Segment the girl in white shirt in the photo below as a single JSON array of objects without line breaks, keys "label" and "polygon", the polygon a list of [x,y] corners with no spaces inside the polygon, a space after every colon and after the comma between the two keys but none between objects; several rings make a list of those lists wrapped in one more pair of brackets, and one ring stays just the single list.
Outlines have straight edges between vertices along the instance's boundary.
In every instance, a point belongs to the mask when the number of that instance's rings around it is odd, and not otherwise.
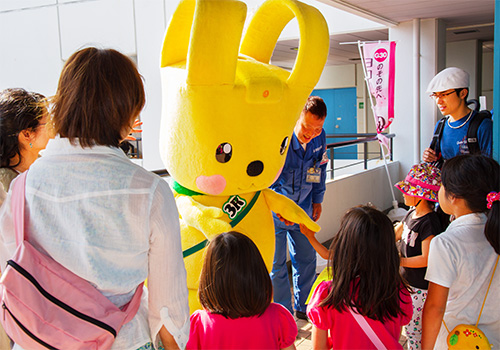
[{"label": "girl in white shirt", "polygon": [[[87,48],[74,53],[67,61],[61,74],[57,92],[51,101],[52,120],[50,124],[58,136],[48,142],[45,155],[31,166],[26,181],[26,200],[28,240],[38,249],[92,284],[113,303],[120,307],[128,303],[138,285],[148,277],[148,293],[144,293],[139,310],[133,319],[122,327],[111,349],[132,350],[153,345],[157,348],[160,338],[167,349],[185,346],[189,332],[189,314],[185,270],[182,255],[178,214],[172,194],[167,183],[159,177],[132,163],[117,146],[128,135],[145,102],[145,97],[142,79],[131,60],[117,51]],[[0,210],[0,266],[5,266],[5,262],[12,256],[16,248],[9,196]]]},{"label": "girl in white shirt", "polygon": [[[454,219],[445,232],[431,240],[426,278],[429,282],[428,296],[423,311],[423,320],[422,349],[448,349],[454,343],[447,344],[448,331],[461,324],[476,325],[480,314],[478,328],[483,331],[491,344],[496,348],[500,348],[500,316],[497,299],[500,294],[500,269],[493,273],[500,251],[500,166],[494,159],[485,156],[469,155],[460,155],[445,162],[442,172],[442,185],[438,194],[440,205],[445,213],[453,215]],[[484,308],[480,307],[485,300]]]}]

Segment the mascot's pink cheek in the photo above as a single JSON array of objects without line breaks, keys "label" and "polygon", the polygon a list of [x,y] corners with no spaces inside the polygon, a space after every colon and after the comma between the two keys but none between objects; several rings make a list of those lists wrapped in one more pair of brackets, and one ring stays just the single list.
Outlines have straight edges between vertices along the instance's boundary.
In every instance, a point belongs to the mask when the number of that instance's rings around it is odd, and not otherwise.
[{"label": "mascot's pink cheek", "polygon": [[212,195],[216,195],[220,194],[224,190],[226,186],[226,182],[225,178],[221,175],[214,175],[210,176],[200,176],[196,178],[196,184],[199,189],[203,192]]},{"label": "mascot's pink cheek", "polygon": [[283,168],[284,167],[281,167],[278,172],[274,180],[273,181],[273,185],[279,177],[282,172]]}]

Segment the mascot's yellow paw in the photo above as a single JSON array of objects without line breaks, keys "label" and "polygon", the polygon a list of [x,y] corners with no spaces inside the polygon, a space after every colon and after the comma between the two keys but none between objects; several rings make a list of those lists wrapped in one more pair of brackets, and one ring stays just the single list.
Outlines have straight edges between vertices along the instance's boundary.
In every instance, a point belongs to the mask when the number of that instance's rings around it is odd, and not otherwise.
[{"label": "mascot's yellow paw", "polygon": [[203,214],[199,221],[199,228],[207,237],[210,241],[215,235],[230,231],[232,227],[229,223],[219,218],[223,216],[224,212],[220,208],[212,207],[207,207],[203,210]]},{"label": "mascot's yellow paw", "polygon": [[447,339],[448,349],[479,349],[481,350],[486,349],[491,349],[492,347],[484,333],[478,328],[474,326],[461,324],[455,327],[449,334]]}]

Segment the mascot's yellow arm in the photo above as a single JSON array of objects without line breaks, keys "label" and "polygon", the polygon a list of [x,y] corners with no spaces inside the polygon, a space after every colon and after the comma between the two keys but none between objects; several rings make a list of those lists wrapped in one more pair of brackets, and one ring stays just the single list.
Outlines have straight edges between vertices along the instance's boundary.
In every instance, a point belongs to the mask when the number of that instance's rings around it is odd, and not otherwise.
[{"label": "mascot's yellow arm", "polygon": [[320,231],[321,227],[308,216],[303,209],[298,206],[295,202],[288,198],[269,189],[263,189],[262,192],[270,209],[274,212],[281,215],[285,219],[292,222],[300,224],[301,223],[303,224],[311,230],[316,232]]},{"label": "mascot's yellow arm", "polygon": [[177,194],[176,195],[176,203],[181,217],[188,226],[192,226],[202,233],[209,239],[216,235],[226,232],[231,231],[231,225],[227,222],[221,219],[220,219],[224,214],[220,208],[206,206],[194,200],[193,197]]}]

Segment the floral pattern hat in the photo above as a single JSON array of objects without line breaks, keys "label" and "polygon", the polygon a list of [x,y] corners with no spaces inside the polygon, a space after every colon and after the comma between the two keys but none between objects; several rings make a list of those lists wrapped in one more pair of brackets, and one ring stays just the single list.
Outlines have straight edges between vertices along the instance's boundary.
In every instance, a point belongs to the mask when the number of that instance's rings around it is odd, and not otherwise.
[{"label": "floral pattern hat", "polygon": [[397,183],[395,185],[399,190],[407,195],[420,198],[434,202],[438,202],[438,192],[441,185],[441,173],[440,169],[428,163],[420,163],[412,167],[404,180]]}]

